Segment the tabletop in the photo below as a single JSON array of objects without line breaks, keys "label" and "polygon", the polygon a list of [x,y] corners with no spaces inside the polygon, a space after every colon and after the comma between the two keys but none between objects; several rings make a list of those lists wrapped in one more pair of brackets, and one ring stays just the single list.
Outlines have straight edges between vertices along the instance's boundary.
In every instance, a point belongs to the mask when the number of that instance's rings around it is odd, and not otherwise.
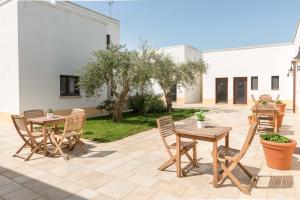
[{"label": "tabletop", "polygon": [[213,126],[208,126],[204,128],[198,128],[196,124],[197,123],[190,123],[188,124],[180,125],[176,125],[175,132],[178,134],[191,135],[189,136],[212,138],[217,138],[222,135],[227,133],[233,129],[231,127]]},{"label": "tabletop", "polygon": [[47,123],[51,123],[59,121],[63,121],[67,118],[65,116],[55,115],[53,117],[49,117],[43,116],[45,117],[30,118],[26,120],[31,123],[42,124]]}]

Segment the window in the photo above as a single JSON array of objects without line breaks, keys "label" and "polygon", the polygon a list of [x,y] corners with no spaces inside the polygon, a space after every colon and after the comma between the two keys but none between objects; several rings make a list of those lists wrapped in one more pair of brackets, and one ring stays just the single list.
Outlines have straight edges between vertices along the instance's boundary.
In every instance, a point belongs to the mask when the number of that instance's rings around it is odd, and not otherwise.
[{"label": "window", "polygon": [[106,48],[108,49],[111,44],[111,38],[109,34],[107,34],[106,37]]},{"label": "window", "polygon": [[272,76],[271,83],[271,89],[274,90],[279,90],[279,76]]},{"label": "window", "polygon": [[79,78],[80,77],[74,76],[61,75],[60,78],[60,96],[80,96],[80,90],[78,86]]},{"label": "window", "polygon": [[251,90],[258,90],[258,77],[257,76],[253,76],[252,78],[251,76]]}]

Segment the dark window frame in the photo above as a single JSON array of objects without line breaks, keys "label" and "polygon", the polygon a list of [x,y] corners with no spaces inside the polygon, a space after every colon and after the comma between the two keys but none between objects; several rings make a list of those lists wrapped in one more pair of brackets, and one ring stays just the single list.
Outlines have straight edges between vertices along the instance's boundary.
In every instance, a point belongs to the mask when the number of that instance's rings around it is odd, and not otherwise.
[{"label": "dark window frame", "polygon": [[[251,76],[251,90],[258,90],[258,76]],[[256,79],[256,87],[253,86],[255,86],[254,83],[254,79]]]},{"label": "dark window frame", "polygon": [[108,49],[111,44],[111,35],[110,34],[106,34],[106,48]]},{"label": "dark window frame", "polygon": [[[280,80],[279,76],[271,76],[271,90],[279,90],[280,86]],[[278,80],[278,84],[277,82],[278,87],[275,87],[275,83],[272,81],[276,81],[274,80]],[[278,79],[275,79],[276,78]]]},{"label": "dark window frame", "polygon": [[[79,77],[78,76],[70,75],[60,75],[60,96],[64,97],[65,96],[80,96],[80,90],[78,85],[79,79]],[[71,92],[69,91],[70,87],[70,81],[71,79],[75,79],[74,90],[73,88],[74,92]],[[64,93],[62,90],[63,85],[61,84],[64,84],[64,87],[66,91]],[[62,79],[63,78],[64,78],[68,81],[63,82]]]}]

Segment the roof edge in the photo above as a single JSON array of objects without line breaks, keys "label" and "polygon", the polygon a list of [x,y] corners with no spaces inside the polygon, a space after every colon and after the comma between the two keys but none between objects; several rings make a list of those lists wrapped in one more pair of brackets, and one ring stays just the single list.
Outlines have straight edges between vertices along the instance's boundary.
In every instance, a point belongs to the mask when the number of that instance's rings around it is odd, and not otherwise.
[{"label": "roof edge", "polygon": [[224,51],[241,50],[247,49],[264,48],[280,46],[284,46],[293,45],[293,42],[284,42],[286,43],[282,43],[266,44],[258,45],[248,46],[232,48],[217,49],[213,50],[204,50],[201,52],[205,53],[216,52]]}]

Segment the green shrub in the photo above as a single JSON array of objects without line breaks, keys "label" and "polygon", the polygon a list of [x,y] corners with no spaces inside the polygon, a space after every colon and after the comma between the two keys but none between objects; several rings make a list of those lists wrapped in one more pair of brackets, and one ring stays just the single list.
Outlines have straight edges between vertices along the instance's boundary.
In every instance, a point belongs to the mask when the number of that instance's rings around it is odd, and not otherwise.
[{"label": "green shrub", "polygon": [[137,95],[139,94],[132,96],[129,97],[128,105],[129,103],[128,107],[134,111],[132,112],[139,113],[144,113],[144,109],[145,105],[144,104],[145,100],[145,96],[141,95]]},{"label": "green shrub", "polygon": [[133,111],[133,112],[142,114],[151,113],[157,113],[166,111],[166,107],[164,103],[160,98],[161,97],[157,95],[148,94],[144,95],[136,95],[129,97],[129,105],[128,105]]},{"label": "green shrub", "polygon": [[276,133],[264,133],[266,134],[262,134],[261,133],[260,138],[264,140],[273,142],[278,143],[290,143],[290,141],[287,137],[280,135]]},{"label": "green shrub", "polygon": [[166,111],[166,107],[164,102],[161,100],[160,96],[156,95],[147,95],[145,96],[144,107],[144,113],[158,113]]}]

